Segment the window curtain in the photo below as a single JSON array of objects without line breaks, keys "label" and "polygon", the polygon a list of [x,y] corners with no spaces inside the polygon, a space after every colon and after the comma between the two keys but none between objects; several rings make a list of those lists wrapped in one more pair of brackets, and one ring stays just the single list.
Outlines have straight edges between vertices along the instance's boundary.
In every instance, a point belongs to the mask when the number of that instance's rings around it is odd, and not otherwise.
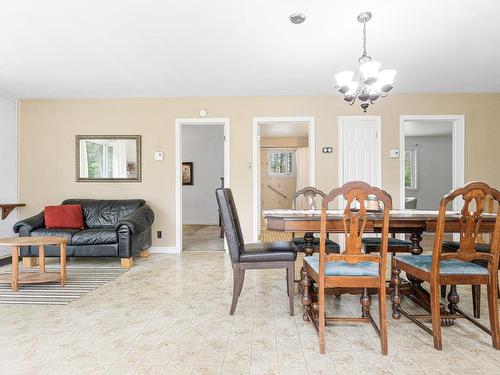
[{"label": "window curtain", "polygon": [[80,141],[79,149],[80,155],[80,178],[88,178],[89,176],[88,163],[87,142],[85,141]]},{"label": "window curtain", "polygon": [[[298,147],[295,153],[296,161],[296,191],[304,188],[305,187],[309,186],[309,147]],[[304,209],[308,207],[303,196],[297,197],[296,206],[297,209]]]},{"label": "window curtain", "polygon": [[126,141],[115,141],[113,144],[113,152],[112,156],[113,160],[113,178],[127,178],[127,164],[126,145]]}]

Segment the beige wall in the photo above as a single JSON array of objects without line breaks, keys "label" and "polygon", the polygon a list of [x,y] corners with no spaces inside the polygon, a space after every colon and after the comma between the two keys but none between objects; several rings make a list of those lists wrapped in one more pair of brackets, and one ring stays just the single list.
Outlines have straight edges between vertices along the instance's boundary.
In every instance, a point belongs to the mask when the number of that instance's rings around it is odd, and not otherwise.
[{"label": "beige wall", "polygon": [[[69,197],[120,198],[144,198],[149,201],[157,215],[154,230],[164,230],[164,239],[154,241],[154,246],[175,246],[174,125],[176,117],[197,117],[200,109],[206,109],[211,117],[228,117],[231,121],[231,182],[246,239],[251,240],[252,206],[252,173],[246,166],[252,159],[252,117],[257,116],[314,116],[316,121],[316,178],[318,189],[329,190],[337,184],[337,117],[341,115],[361,115],[359,105],[349,106],[338,96],[313,96],[309,97],[270,97],[111,99],[73,100],[20,100],[19,154],[20,158],[19,199],[28,206],[19,212],[21,218],[40,211],[46,204],[56,204]],[[500,139],[500,94],[438,94],[398,95],[392,94],[369,109],[369,115],[382,115],[382,141],[383,185],[393,196],[395,202],[399,202],[399,159],[388,159],[389,148],[399,148],[399,115],[464,114],[466,119],[466,180],[483,180],[500,188],[498,139]],[[141,134],[143,144],[143,181],[139,183],[76,183],[74,167],[74,138],[75,134]],[[161,162],[153,160],[153,151],[165,151],[165,159]],[[330,145],[336,149],[333,154],[321,154],[321,146]]]}]

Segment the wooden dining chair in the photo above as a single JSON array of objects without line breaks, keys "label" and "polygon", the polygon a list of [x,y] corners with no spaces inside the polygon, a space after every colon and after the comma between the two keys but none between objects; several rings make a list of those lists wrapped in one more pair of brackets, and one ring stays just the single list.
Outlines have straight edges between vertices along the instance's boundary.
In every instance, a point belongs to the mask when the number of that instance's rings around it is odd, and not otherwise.
[{"label": "wooden dining chair", "polygon": [[229,188],[218,188],[216,191],[216,197],[229,250],[233,271],[233,296],[229,314],[233,316],[243,286],[246,270],[254,269],[286,269],[286,278],[287,292],[289,299],[290,316],[294,316],[294,286],[295,264],[297,255],[295,245],[288,241],[282,241],[258,243],[249,243],[245,244],[243,237],[238,215],[232,192]]},{"label": "wooden dining chair", "polygon": [[[480,318],[481,306],[481,285],[472,285],[471,288],[472,292],[473,314],[475,318]],[[475,250],[481,253],[490,253],[491,248],[490,241],[486,241],[484,233],[478,233],[476,237]],[[442,252],[445,253],[457,252],[460,247],[460,242],[452,241],[443,241],[442,248]],[[487,196],[484,201],[485,212],[490,213],[494,213],[494,202],[492,196]],[[442,284],[441,289],[441,298],[446,298],[447,286]],[[488,261],[476,260],[475,263],[487,268],[488,266]],[[456,294],[456,286],[451,286],[450,294]],[[498,298],[500,298],[500,287],[497,287],[498,291]]]},{"label": "wooden dining chair", "polygon": [[[500,202],[500,192],[481,182],[473,182],[451,192],[441,199],[432,255],[398,255],[393,259],[392,282],[395,288],[392,296],[393,308],[393,317],[397,319],[403,314],[420,327],[433,336],[435,349],[442,350],[441,320],[440,285],[487,285],[490,325],[489,329],[457,307],[458,300],[450,299],[450,315],[456,318],[464,317],[484,331],[490,334],[492,339],[492,344],[495,349],[500,349],[500,340],[498,306],[497,299],[497,286],[500,238],[500,216],[498,211],[493,231],[490,253],[481,253],[475,250],[475,241],[481,225],[483,209],[483,201],[486,195],[491,195],[495,201]],[[401,271],[426,282],[430,283],[430,315],[411,315],[400,307],[401,298],[399,291],[400,279],[399,275]],[[451,253],[442,253],[442,243],[446,220],[446,208],[457,198],[462,198],[464,202],[460,215],[460,224],[458,229],[460,236],[460,242],[458,251]],[[423,324],[420,320],[430,318],[432,322],[432,329]],[[487,269],[473,262],[484,261],[488,263]]]},{"label": "wooden dining chair", "polygon": [[[364,182],[357,181],[347,183],[342,186],[331,191],[322,201],[320,243],[319,255],[304,258],[304,271],[302,276],[304,315],[307,319],[312,321],[319,334],[320,348],[320,353],[325,353],[325,325],[327,321],[360,322],[371,323],[380,337],[382,354],[388,354],[386,311],[386,293],[385,276],[388,244],[389,212],[391,208],[391,200],[387,193]],[[361,317],[338,317],[325,315],[325,291],[329,288],[349,288],[363,291],[360,301],[362,308]],[[344,229],[345,247],[344,251],[339,254],[327,254],[325,244],[327,229],[327,210],[331,202],[342,196],[346,203],[342,220]],[[373,215],[382,222],[381,232],[382,236],[381,248],[378,254],[363,254],[361,240],[367,223],[368,215]],[[378,289],[379,313],[379,325],[377,326],[370,313],[371,298],[368,292],[368,288]],[[366,202],[369,194],[374,194],[383,207],[379,213],[367,213]],[[317,284],[318,300],[311,310],[311,279]]]},{"label": "wooden dining chair", "polygon": [[[292,206],[293,209],[315,210],[320,209],[322,200],[327,195],[324,192],[314,187],[308,186],[296,192],[293,197]],[[326,253],[340,253],[340,246],[335,242],[329,239],[329,234],[327,234],[326,243]],[[292,231],[292,241],[296,246],[298,251],[304,252],[304,250],[306,243],[304,237],[296,237]],[[318,237],[314,237],[312,245],[313,249],[317,252],[319,249],[320,240]]]}]

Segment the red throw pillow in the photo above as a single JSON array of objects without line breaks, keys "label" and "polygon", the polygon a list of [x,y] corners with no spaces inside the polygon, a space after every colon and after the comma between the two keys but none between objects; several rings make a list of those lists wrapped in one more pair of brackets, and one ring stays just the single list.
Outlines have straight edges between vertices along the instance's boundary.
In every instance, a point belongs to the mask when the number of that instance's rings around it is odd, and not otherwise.
[{"label": "red throw pillow", "polygon": [[49,206],[45,207],[44,212],[45,227],[48,229],[84,229],[83,212],[81,205],[61,205],[59,206]]}]

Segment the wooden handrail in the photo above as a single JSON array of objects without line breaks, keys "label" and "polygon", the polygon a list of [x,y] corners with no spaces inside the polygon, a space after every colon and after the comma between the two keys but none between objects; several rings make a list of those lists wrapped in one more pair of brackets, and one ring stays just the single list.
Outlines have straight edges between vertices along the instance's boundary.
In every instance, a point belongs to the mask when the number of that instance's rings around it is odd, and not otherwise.
[{"label": "wooden handrail", "polygon": [[286,199],[287,199],[287,196],[270,185],[269,184],[266,186],[274,192]]}]

